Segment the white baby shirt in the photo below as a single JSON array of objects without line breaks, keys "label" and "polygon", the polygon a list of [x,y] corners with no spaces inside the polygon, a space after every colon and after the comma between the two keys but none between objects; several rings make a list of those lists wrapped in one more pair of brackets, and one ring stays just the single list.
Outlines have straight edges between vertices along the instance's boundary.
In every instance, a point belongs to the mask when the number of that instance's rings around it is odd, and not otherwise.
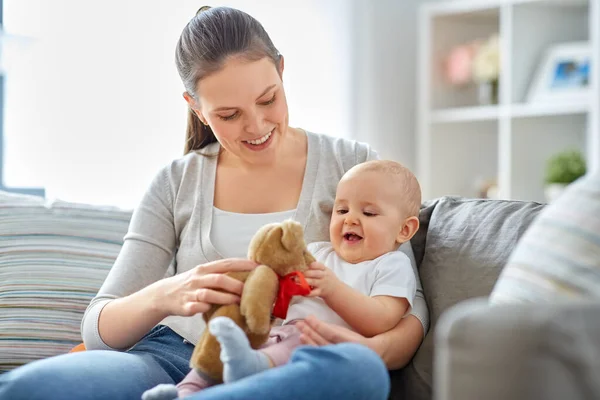
[{"label": "white baby shirt", "polygon": [[[381,295],[406,298],[410,305],[406,315],[411,311],[416,291],[416,278],[409,257],[401,251],[394,251],[385,254],[375,259],[355,264],[348,263],[340,258],[335,252],[330,242],[316,242],[308,245],[308,249],[317,260],[332,270],[339,279],[359,292],[372,297]],[[340,317],[319,297],[311,297],[295,296],[292,300],[284,324],[297,319],[303,319],[312,314],[323,321],[346,327],[350,329],[352,328]]]}]

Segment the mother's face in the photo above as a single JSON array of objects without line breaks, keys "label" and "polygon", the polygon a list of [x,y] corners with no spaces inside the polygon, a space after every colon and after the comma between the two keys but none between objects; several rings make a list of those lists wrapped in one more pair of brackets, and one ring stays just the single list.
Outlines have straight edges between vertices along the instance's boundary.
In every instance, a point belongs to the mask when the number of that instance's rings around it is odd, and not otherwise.
[{"label": "mother's face", "polygon": [[225,150],[224,157],[230,157],[245,164],[268,164],[274,161],[283,136],[287,134],[288,124],[288,111],[282,79],[280,74],[283,70],[283,58],[280,67],[280,73],[268,57],[251,62],[238,58],[232,58],[226,62],[222,69],[202,79],[197,86],[198,103],[193,107],[202,121],[211,127],[217,139]]}]

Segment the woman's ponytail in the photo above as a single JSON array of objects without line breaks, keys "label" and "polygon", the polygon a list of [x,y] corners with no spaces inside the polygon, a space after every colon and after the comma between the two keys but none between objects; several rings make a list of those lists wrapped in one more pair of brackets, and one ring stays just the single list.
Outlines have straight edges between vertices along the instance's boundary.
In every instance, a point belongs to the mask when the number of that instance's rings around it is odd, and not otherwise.
[{"label": "woman's ponytail", "polygon": [[203,124],[193,110],[189,107],[188,112],[188,118],[186,132],[186,138],[184,151],[184,155],[189,153],[189,152],[201,149],[208,145],[217,141],[217,140],[210,126]]}]

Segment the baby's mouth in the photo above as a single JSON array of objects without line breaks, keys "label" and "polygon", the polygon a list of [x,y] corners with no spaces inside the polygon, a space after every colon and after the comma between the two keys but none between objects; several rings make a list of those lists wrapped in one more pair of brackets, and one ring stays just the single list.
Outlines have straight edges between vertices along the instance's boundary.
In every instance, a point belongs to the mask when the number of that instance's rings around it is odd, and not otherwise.
[{"label": "baby's mouth", "polygon": [[343,235],[344,239],[345,240],[351,242],[355,242],[359,241],[363,239],[362,236],[358,235],[354,233],[346,233]]}]

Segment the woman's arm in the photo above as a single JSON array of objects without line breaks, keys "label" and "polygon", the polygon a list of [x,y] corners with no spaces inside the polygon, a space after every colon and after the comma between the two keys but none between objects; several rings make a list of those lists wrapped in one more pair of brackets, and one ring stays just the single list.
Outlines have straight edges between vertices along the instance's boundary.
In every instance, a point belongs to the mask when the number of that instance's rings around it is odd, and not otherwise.
[{"label": "woman's arm", "polygon": [[[105,301],[101,306],[100,313],[98,319],[98,331],[99,339],[107,346],[113,349],[126,349],[130,347],[138,341],[154,326],[167,316],[166,314],[153,305],[149,291],[152,290],[148,287],[128,296],[112,300]],[[83,334],[85,346],[94,349],[95,345]]]},{"label": "woman's arm", "polygon": [[424,331],[421,321],[412,314],[401,320],[394,328],[388,331],[369,339],[369,347],[380,355],[389,369],[391,370],[403,368],[408,364],[418,349],[424,338]]},{"label": "woman's arm", "polygon": [[424,337],[424,331],[423,326],[419,319],[411,314],[401,320],[393,329],[371,338],[367,338],[346,328],[326,323],[319,320],[315,316],[310,316],[296,324],[302,333],[301,340],[304,344],[321,346],[334,343],[353,342],[362,344],[370,348],[381,356],[389,370],[402,368],[408,364],[418,349]]},{"label": "woman's arm", "polygon": [[102,309],[99,321],[99,332],[102,339],[108,346],[118,349],[126,349],[136,343],[154,326],[166,317],[172,315],[189,316],[208,311],[212,304],[231,304],[239,302],[244,283],[223,274],[232,271],[248,271],[257,266],[254,262],[242,259],[225,259],[204,264],[184,273],[168,278],[163,279],[131,295],[111,301]]},{"label": "woman's arm", "polygon": [[[82,320],[81,330],[85,346],[89,349],[124,349],[133,345],[154,326],[167,316],[172,315],[190,316],[206,310],[209,303],[231,303],[239,300],[235,294],[241,293],[242,284],[221,274],[228,271],[253,269],[255,264],[246,260],[222,260],[197,267],[182,274],[163,279],[174,254],[178,239],[175,230],[172,179],[168,169],[163,169],[155,178],[133,215],[121,250],[98,294],[89,305]],[[213,289],[221,289],[232,293],[219,293]]]},{"label": "woman's arm", "polygon": [[140,203],[133,213],[123,245],[114,263],[97,295],[89,305],[83,318],[81,329],[84,342],[88,349],[123,349],[134,343],[164,317],[164,313],[154,309],[149,294],[153,293],[152,289],[141,290],[163,278],[171,261],[174,257],[177,239],[174,224],[172,192],[169,183],[169,170],[165,168],[156,175]]}]

